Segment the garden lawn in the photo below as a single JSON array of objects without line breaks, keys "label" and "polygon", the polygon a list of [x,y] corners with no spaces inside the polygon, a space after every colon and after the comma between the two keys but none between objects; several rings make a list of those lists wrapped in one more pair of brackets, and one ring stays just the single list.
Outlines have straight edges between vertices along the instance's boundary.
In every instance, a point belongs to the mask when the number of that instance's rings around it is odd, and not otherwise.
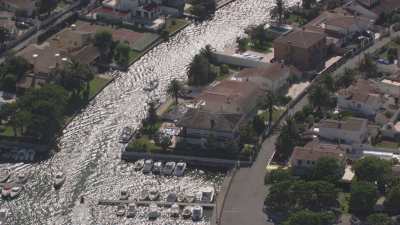
[{"label": "garden lawn", "polygon": [[90,89],[89,98],[91,98],[97,94],[109,81],[109,79],[104,78],[97,76],[92,80],[91,79],[89,86],[90,84]]},{"label": "garden lawn", "polygon": [[[283,109],[274,109],[273,112],[272,117],[272,121],[275,122],[284,111]],[[261,118],[265,121],[268,121],[269,116],[269,112],[267,111],[264,112],[260,114]]]},{"label": "garden lawn", "polygon": [[[12,127],[10,126],[4,125],[6,126],[2,125],[4,126],[1,126],[2,130],[1,135],[5,136],[12,137],[14,136],[14,132]],[[18,135],[18,132],[17,133]]]},{"label": "garden lawn", "polygon": [[379,143],[378,142],[375,146],[377,147],[386,148],[396,149],[399,148],[399,143],[390,141],[383,141]]}]

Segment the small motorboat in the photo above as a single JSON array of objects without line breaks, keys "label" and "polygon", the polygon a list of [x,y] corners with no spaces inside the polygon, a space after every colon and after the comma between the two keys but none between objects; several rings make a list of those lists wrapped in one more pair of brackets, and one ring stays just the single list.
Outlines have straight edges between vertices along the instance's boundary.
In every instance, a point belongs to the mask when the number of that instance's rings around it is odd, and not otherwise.
[{"label": "small motorboat", "polygon": [[183,209],[182,213],[182,217],[185,219],[187,219],[191,217],[192,213],[192,208],[191,206],[187,206]]},{"label": "small motorboat", "polygon": [[160,214],[159,208],[156,204],[152,203],[151,205],[150,203],[148,217],[150,220],[154,220],[158,218],[159,217],[161,213]]},{"label": "small motorboat", "polygon": [[166,201],[169,202],[176,202],[177,200],[177,196],[175,192],[172,192],[168,194]]},{"label": "small motorboat", "polygon": [[6,209],[2,208],[1,210],[0,208],[0,225],[6,224],[6,222],[8,211]]},{"label": "small motorboat", "polygon": [[126,211],[126,209],[125,205],[120,205],[117,207],[116,214],[117,216],[121,216],[120,217],[125,215]]},{"label": "small motorboat", "polygon": [[19,173],[17,174],[16,183],[17,183],[21,184],[26,183],[27,180],[27,176],[23,173]]},{"label": "small motorboat", "polygon": [[148,85],[148,87],[144,87],[143,90],[149,92],[153,91],[154,90],[158,87],[159,83],[160,82],[156,79],[151,81],[150,81]]},{"label": "small motorboat", "polygon": [[176,176],[183,176],[187,166],[188,165],[184,162],[178,162],[176,165],[175,170],[174,168],[173,174]]},{"label": "small motorboat", "polygon": [[145,160],[143,159],[141,160],[139,160],[135,162],[134,166],[134,170],[136,171],[140,171],[144,166],[144,164]]},{"label": "small motorboat", "polygon": [[128,200],[129,198],[129,192],[126,190],[121,190],[120,195],[120,200]]},{"label": "small motorboat", "polygon": [[65,180],[65,176],[63,172],[58,172],[55,174],[54,181],[53,185],[55,189],[58,189],[64,184]]},{"label": "small motorboat", "polygon": [[128,143],[132,137],[133,136],[133,132],[131,128],[129,127],[124,127],[120,136],[119,141],[121,143]]},{"label": "small motorboat", "polygon": [[185,202],[185,195],[181,193],[177,195],[177,202]]},{"label": "small motorboat", "polygon": [[131,218],[135,217],[137,211],[136,208],[136,204],[134,203],[130,203],[129,205],[128,203],[127,213],[126,211],[126,216],[127,218]]},{"label": "small motorboat", "polygon": [[80,204],[84,204],[85,202],[84,196],[81,196],[80,199]]},{"label": "small motorboat", "polygon": [[173,172],[175,168],[176,164],[175,162],[167,162],[164,167],[162,171],[163,175],[171,175]]},{"label": "small motorboat", "polygon": [[152,188],[149,192],[149,200],[154,201],[158,199],[160,195],[158,190],[154,188]]},{"label": "small motorboat", "polygon": [[194,203],[196,199],[196,196],[192,194],[187,194],[185,197],[186,201],[189,203]]},{"label": "small motorboat", "polygon": [[4,184],[4,185],[2,189],[1,194],[3,198],[7,198],[10,197],[11,192],[12,188],[12,185],[8,183]]},{"label": "small motorboat", "polygon": [[142,172],[146,174],[151,172],[151,171],[153,167],[153,161],[152,159],[148,159],[146,160],[145,160]]},{"label": "small motorboat", "polygon": [[198,192],[196,197],[199,202],[208,203],[212,203],[214,200],[215,191],[214,187],[210,186],[206,187],[201,188],[199,192]]},{"label": "small motorboat", "polygon": [[9,178],[11,174],[9,169],[2,169],[4,170],[0,170],[0,183],[5,183]]},{"label": "small motorboat", "polygon": [[159,161],[158,161],[154,163],[153,170],[153,174],[160,174],[162,172],[163,168],[163,163]]},{"label": "small motorboat", "polygon": [[139,200],[142,201],[146,201],[149,197],[149,191],[145,189],[143,190],[142,191],[139,196]]},{"label": "small motorboat", "polygon": [[171,217],[179,217],[180,209],[179,205],[175,203],[176,204],[173,204],[169,210],[169,213]]},{"label": "small motorboat", "polygon": [[15,186],[11,188],[10,195],[9,195],[11,199],[18,197],[22,190],[22,187],[18,186]]},{"label": "small motorboat", "polygon": [[195,205],[197,206],[193,206],[192,209],[192,220],[194,221],[198,221],[202,219],[203,215],[203,207],[199,206],[201,205]]}]

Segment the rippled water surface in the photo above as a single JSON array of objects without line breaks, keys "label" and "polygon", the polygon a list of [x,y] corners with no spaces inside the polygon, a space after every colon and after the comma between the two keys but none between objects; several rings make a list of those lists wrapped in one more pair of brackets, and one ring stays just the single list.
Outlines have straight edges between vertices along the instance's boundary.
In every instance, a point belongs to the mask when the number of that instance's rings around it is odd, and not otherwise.
[{"label": "rippled water surface", "polygon": [[[213,19],[207,22],[191,25],[172,38],[169,42],[159,45],[130,67],[129,72],[119,75],[113,83],[97,96],[85,110],[73,120],[65,130],[60,142],[61,151],[50,159],[40,164],[30,165],[13,165],[16,169],[30,174],[30,181],[25,187],[24,193],[17,199],[12,201],[1,201],[1,207],[8,209],[11,215],[8,219],[9,224],[14,225],[33,224],[38,225],[87,224],[164,224],[165,220],[160,219],[154,222],[148,222],[144,213],[140,213],[136,218],[127,220],[115,217],[115,208],[95,205],[99,198],[113,199],[117,198],[121,188],[128,188],[132,195],[136,195],[143,186],[157,186],[164,197],[171,190],[178,190],[192,192],[205,185],[212,185],[216,180],[220,180],[221,175],[211,176],[200,175],[197,171],[191,171],[188,176],[181,178],[150,177],[134,172],[131,164],[121,163],[120,158],[120,152],[122,147],[118,142],[118,136],[124,126],[131,126],[136,127],[141,118],[145,117],[146,103],[151,97],[165,99],[164,92],[168,83],[172,78],[185,79],[186,67],[194,55],[203,47],[209,44],[218,49],[222,49],[225,45],[232,44],[248,25],[257,24],[267,21],[269,8],[273,5],[273,0],[238,0],[219,10]],[[63,170],[68,178],[60,191],[56,191],[51,187],[54,171]],[[160,84],[153,96],[149,96],[141,90],[150,81],[156,78],[160,80]],[[86,195],[87,205],[83,206],[78,203],[80,195]],[[190,220],[178,224],[194,224]],[[206,220],[196,224],[207,224]]]}]

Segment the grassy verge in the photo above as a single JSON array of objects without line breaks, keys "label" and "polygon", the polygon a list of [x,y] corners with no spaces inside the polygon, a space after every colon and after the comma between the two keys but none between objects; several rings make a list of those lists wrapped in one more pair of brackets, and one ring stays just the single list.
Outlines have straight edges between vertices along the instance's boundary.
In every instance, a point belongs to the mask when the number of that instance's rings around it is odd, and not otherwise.
[{"label": "grassy verge", "polygon": [[170,34],[172,34],[179,30],[191,22],[184,20],[186,19],[170,18],[166,20],[166,26],[164,30],[165,30]]},{"label": "grassy verge", "polygon": [[377,147],[386,148],[396,149],[399,148],[399,143],[390,141],[383,141],[379,143],[378,142],[375,146]]},{"label": "grassy verge", "polygon": [[348,193],[340,192],[338,196],[338,200],[340,207],[341,212],[344,214],[349,213],[349,205],[350,197],[350,193]]},{"label": "grassy verge", "polygon": [[90,80],[90,89],[89,98],[91,98],[97,94],[109,81],[109,79],[104,78],[96,76],[91,82]]},{"label": "grassy verge", "polygon": [[[284,111],[283,109],[274,109],[273,112],[272,117],[272,121],[275,122],[280,116]],[[264,121],[268,121],[269,116],[269,112],[267,111],[260,113],[260,116]]]},{"label": "grassy verge", "polygon": [[[0,126],[1,131],[1,135],[9,137],[13,137],[14,136],[14,132],[12,127],[7,125],[4,125]],[[18,132],[17,133],[18,135]]]}]

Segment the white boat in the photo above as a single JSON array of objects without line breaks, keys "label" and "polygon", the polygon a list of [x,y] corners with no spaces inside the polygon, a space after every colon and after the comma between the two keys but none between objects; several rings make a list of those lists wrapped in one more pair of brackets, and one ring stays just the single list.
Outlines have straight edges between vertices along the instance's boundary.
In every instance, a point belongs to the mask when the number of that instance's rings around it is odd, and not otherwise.
[{"label": "white boat", "polygon": [[153,174],[160,174],[162,172],[163,168],[163,163],[160,161],[158,161],[154,163],[153,168]]},{"label": "white boat", "polygon": [[120,136],[119,141],[121,143],[128,143],[132,137],[133,135],[133,133],[132,128],[128,127],[124,127]]},{"label": "white boat", "polygon": [[11,192],[12,187],[11,184],[6,183],[6,184],[3,185],[1,193],[2,197],[5,198],[9,197]]},{"label": "white boat", "polygon": [[6,225],[6,220],[8,211],[7,210],[3,208],[4,209],[0,209],[0,225]]},{"label": "white boat", "polygon": [[118,216],[124,216],[126,212],[126,208],[125,205],[120,205],[117,207],[116,214]]},{"label": "white boat", "polygon": [[186,201],[189,203],[194,203],[196,199],[196,196],[192,194],[187,194],[185,197]]},{"label": "white boat", "polygon": [[215,191],[214,187],[210,186],[206,187],[204,187],[200,189],[200,190],[197,194],[196,199],[197,197],[197,201],[204,203],[212,203],[214,200]]},{"label": "white boat", "polygon": [[188,165],[184,162],[178,162],[176,165],[175,170],[174,168],[173,174],[176,176],[183,176],[187,166]]},{"label": "white boat", "polygon": [[145,160],[142,172],[145,173],[150,173],[153,167],[153,161],[152,159],[149,159]]},{"label": "white boat", "polygon": [[203,207],[199,206],[201,205],[195,205],[197,206],[193,206],[192,209],[192,220],[194,221],[198,221],[202,219],[203,215]]},{"label": "white boat", "polygon": [[157,88],[159,84],[159,82],[156,78],[155,80],[150,81],[148,85],[148,87],[144,87],[143,90],[146,91],[150,92]]},{"label": "white boat", "polygon": [[128,203],[127,213],[126,211],[126,216],[127,218],[131,218],[135,217],[137,211],[136,208],[136,204],[134,203],[130,203],[129,205]]},{"label": "white boat", "polygon": [[182,213],[182,217],[185,219],[187,219],[191,217],[192,213],[192,208],[191,206],[187,206],[183,209]]},{"label": "white boat", "polygon": [[0,170],[0,183],[2,183],[6,182],[9,178],[11,174],[10,175],[10,170],[8,169],[2,169],[4,170]]},{"label": "white boat", "polygon": [[141,193],[140,194],[139,199],[140,201],[144,201],[148,199],[149,197],[149,191],[147,189],[143,189]]},{"label": "white boat", "polygon": [[171,175],[173,172],[176,166],[176,163],[172,161],[171,162],[167,162],[164,167],[162,171],[163,174],[166,175]]},{"label": "white boat", "polygon": [[177,196],[175,192],[172,192],[168,194],[166,201],[169,202],[176,202],[177,200]]},{"label": "white boat", "polygon": [[22,184],[26,182],[27,180],[27,176],[23,173],[18,173],[17,175],[16,182],[20,184]]},{"label": "white boat", "polygon": [[179,217],[180,209],[179,205],[175,203],[176,204],[173,204],[169,210],[169,213],[171,217]]},{"label": "white boat", "polygon": [[18,197],[22,190],[23,189],[19,186],[15,186],[11,188],[10,195],[9,193],[10,198],[14,198]]},{"label": "white boat", "polygon": [[185,195],[181,193],[180,192],[177,196],[177,201],[180,202],[185,202]]},{"label": "white boat", "polygon": [[61,187],[65,181],[65,177],[64,173],[60,172],[58,172],[55,174],[54,181],[53,185],[55,189],[57,189]]},{"label": "white boat", "polygon": [[129,192],[126,190],[121,190],[120,195],[120,200],[128,200],[130,195],[129,196]]},{"label": "white boat", "polygon": [[154,201],[158,199],[160,194],[159,195],[159,191],[157,189],[153,188],[151,190],[150,188],[149,195],[149,200]]},{"label": "white boat", "polygon": [[156,204],[152,203],[151,205],[150,203],[148,217],[150,220],[154,220],[158,218],[160,215],[159,207]]},{"label": "white boat", "polygon": [[144,164],[145,160],[143,159],[136,161],[134,165],[134,170],[137,171],[141,170],[144,166]]}]

